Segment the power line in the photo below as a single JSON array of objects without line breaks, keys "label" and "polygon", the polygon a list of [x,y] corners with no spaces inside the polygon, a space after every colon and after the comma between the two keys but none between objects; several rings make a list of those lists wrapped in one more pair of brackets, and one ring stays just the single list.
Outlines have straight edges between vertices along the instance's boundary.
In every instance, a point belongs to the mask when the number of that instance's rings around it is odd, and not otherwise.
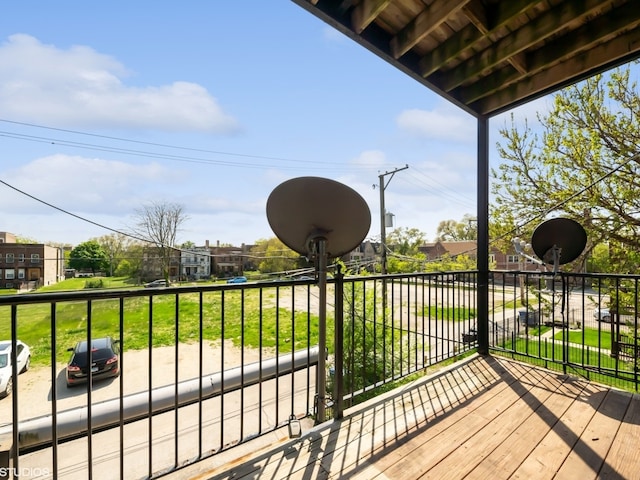
[{"label": "power line", "polygon": [[[241,158],[248,158],[298,164],[289,166],[277,165],[277,167],[285,170],[299,168],[300,164],[312,169],[326,170],[326,167],[357,170],[362,164],[355,166],[345,166],[345,162],[321,162],[272,156],[238,153],[172,145],[154,142],[150,142],[64,129],[14,121],[0,118],[0,122],[38,129],[42,129],[107,140],[175,150]],[[136,149],[82,142],[57,138],[25,134],[7,131],[0,131],[0,136],[18,140],[57,145],[68,147],[136,156],[184,162],[250,168],[257,168],[274,167],[274,164],[269,164],[225,161],[199,157],[156,152]],[[372,163],[369,167],[374,168],[378,166]]]},{"label": "power line", "polygon": [[96,226],[127,237],[147,243],[149,242],[148,240],[104,225],[76,214],[68,211],[32,195],[0,179],[0,183],[13,190],[21,194],[60,212]]}]

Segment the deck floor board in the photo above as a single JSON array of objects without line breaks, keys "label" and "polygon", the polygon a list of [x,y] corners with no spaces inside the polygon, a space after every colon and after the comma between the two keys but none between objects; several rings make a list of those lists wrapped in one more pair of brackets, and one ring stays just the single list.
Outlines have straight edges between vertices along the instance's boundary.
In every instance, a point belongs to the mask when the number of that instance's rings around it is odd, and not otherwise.
[{"label": "deck floor board", "polygon": [[344,417],[312,428],[299,439],[286,440],[234,459],[232,449],[223,453],[231,459],[208,470],[201,465],[197,474],[187,470],[174,472],[167,478],[200,480],[253,479],[348,479],[352,480],[423,479],[578,479],[599,478],[632,479],[640,477],[640,395],[624,392],[501,357],[476,355],[428,376],[346,410]]}]

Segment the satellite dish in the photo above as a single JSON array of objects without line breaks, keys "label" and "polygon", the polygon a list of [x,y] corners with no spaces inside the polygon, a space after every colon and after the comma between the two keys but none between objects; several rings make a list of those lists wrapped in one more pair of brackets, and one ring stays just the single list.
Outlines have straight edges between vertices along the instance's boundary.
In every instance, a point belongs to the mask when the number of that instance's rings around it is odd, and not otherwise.
[{"label": "satellite dish", "polygon": [[326,269],[327,259],[341,256],[351,251],[361,243],[370,228],[371,214],[366,202],[357,192],[345,185],[328,179],[316,177],[301,177],[285,181],[273,190],[267,201],[267,215],[270,226],[279,239],[291,249],[315,261],[319,287],[318,302],[318,341],[320,352],[317,368],[316,418],[319,423],[325,421],[326,407],[325,401],[326,389],[326,342]]},{"label": "satellite dish", "polygon": [[267,217],[270,225],[275,234],[286,246],[303,255],[308,255],[313,252],[315,239],[323,238],[326,242],[326,254],[328,258],[337,258],[353,250],[363,241],[369,230],[371,221],[370,211],[365,201],[356,191],[345,185],[329,179],[317,177],[299,177],[284,182],[273,190],[267,201]]},{"label": "satellite dish", "polygon": [[556,267],[561,264],[565,264],[574,260],[581,254],[585,247],[587,240],[587,235],[583,227],[577,222],[571,219],[565,218],[555,218],[546,221],[539,225],[533,233],[531,244],[533,250],[538,257],[545,263],[552,264]]}]

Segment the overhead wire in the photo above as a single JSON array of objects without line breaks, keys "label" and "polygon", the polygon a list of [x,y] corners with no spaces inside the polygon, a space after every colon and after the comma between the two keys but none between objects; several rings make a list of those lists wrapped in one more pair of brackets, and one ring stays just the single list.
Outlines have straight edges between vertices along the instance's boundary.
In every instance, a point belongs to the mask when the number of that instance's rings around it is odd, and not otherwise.
[{"label": "overhead wire", "polygon": [[363,166],[367,168],[376,168],[377,164],[365,164],[352,165],[341,162],[321,162],[263,155],[257,155],[197,148],[137,140],[45,126],[34,124],[1,119],[0,122],[37,129],[42,129],[107,140],[167,149],[203,154],[283,162],[296,165],[284,165],[218,160],[196,156],[181,155],[99,144],[35,135],[0,130],[0,136],[11,139],[64,146],[74,148],[160,159],[191,163],[207,164],[248,168],[262,168],[275,167],[287,170],[296,169],[303,165],[308,169],[326,170],[332,168],[338,168],[342,170],[361,170]]}]

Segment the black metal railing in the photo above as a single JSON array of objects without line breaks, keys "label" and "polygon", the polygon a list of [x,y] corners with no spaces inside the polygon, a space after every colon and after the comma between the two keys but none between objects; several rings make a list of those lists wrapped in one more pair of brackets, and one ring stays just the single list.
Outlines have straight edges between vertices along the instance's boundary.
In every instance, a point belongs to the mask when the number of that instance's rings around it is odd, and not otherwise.
[{"label": "black metal railing", "polygon": [[638,323],[638,296],[640,275],[599,275],[540,272],[491,272],[489,333],[491,350],[536,362],[545,366],[636,392],[640,383]]},{"label": "black metal railing", "polygon": [[[13,367],[11,396],[0,400],[0,461],[18,472],[44,472],[43,477],[63,478],[67,473],[80,471],[87,478],[154,478],[289,425],[305,418],[316,419],[319,407],[338,419],[345,409],[433,366],[475,350],[478,345],[478,272],[459,272],[347,277],[336,273],[326,286],[327,352],[318,349],[319,287],[314,280],[119,290],[101,290],[0,296],[0,336],[30,345],[33,367],[22,375]],[[637,391],[638,387],[638,275],[572,275],[541,272],[489,272],[488,325],[490,351]],[[109,335],[120,342],[120,376],[103,380],[91,375],[86,383],[69,389],[66,384],[67,349],[78,342]],[[326,354],[326,398],[317,398],[317,364],[321,354]]]}]

